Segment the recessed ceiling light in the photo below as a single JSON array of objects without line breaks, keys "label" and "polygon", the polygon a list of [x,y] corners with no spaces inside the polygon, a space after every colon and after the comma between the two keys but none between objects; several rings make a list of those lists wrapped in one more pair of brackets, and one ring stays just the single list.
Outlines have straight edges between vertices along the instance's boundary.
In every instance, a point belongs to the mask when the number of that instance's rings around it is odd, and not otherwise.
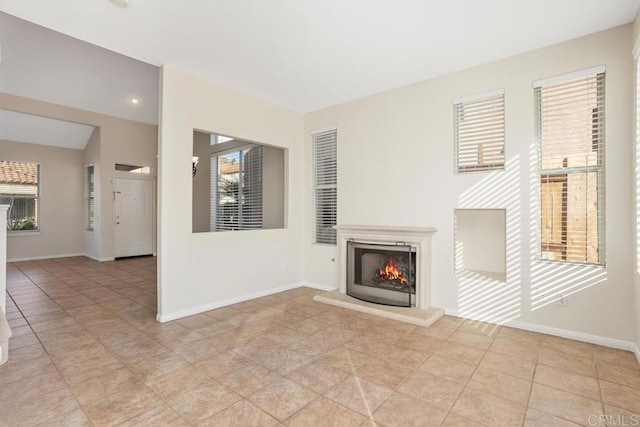
[{"label": "recessed ceiling light", "polygon": [[130,0],[111,0],[111,3],[120,8],[128,8],[130,5]]},{"label": "recessed ceiling light", "polygon": [[139,104],[140,101],[139,98],[135,97],[131,99],[131,103],[135,105]]}]

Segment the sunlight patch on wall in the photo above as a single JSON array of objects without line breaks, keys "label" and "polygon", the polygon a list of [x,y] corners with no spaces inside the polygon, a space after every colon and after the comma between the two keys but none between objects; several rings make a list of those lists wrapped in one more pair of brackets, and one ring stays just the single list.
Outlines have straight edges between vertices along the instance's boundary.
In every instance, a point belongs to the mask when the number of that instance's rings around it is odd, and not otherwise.
[{"label": "sunlight patch on wall", "polygon": [[537,167],[537,150],[534,143],[530,148],[530,238],[530,293],[531,309],[536,310],[553,303],[558,303],[560,299],[590,287],[606,281],[607,277],[607,271],[603,266],[586,264],[574,264],[566,262],[537,260],[541,244],[540,235],[541,231],[540,206],[540,178]]},{"label": "sunlight patch on wall", "polygon": [[[522,309],[521,269],[520,252],[521,243],[520,208],[520,161],[519,156],[515,156],[507,162],[505,172],[493,172],[459,196],[458,209],[506,209],[506,282],[503,276],[493,276],[484,272],[480,273],[469,270],[456,271],[457,285],[457,312],[459,316],[473,319],[498,323],[503,323],[520,316]],[[455,242],[456,260],[463,256],[464,247]]]}]

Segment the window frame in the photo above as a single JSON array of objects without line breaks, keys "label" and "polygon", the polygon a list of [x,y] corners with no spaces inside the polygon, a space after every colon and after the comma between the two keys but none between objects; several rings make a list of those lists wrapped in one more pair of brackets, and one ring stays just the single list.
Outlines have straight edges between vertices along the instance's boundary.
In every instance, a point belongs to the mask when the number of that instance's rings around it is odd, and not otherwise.
[{"label": "window frame", "polygon": [[[212,153],[209,158],[210,164],[210,232],[219,232],[255,230],[264,230],[264,199],[263,201],[264,189],[262,186],[264,170],[264,161],[261,144],[248,144],[246,145],[223,151]],[[238,173],[237,214],[237,228],[233,229],[222,229],[218,228],[219,189],[218,185],[219,179],[219,157],[239,152]],[[243,189],[245,181],[244,170],[245,160],[244,155],[250,150],[256,148],[260,149],[260,191],[260,207],[261,211],[260,216],[260,227],[248,226],[243,223]],[[215,161],[215,167],[212,166]],[[215,181],[215,188],[213,185]]]},{"label": "window frame", "polygon": [[86,194],[87,224],[86,231],[91,232],[95,231],[95,177],[95,164],[90,164],[85,167],[87,181],[85,186]]},{"label": "window frame", "polygon": [[34,216],[36,219],[36,227],[32,229],[20,230],[13,230],[8,228],[8,224],[4,224],[8,235],[15,236],[20,235],[39,234],[41,231],[41,217],[40,213],[41,209],[41,164],[38,162],[6,160],[8,162],[28,164],[36,165],[36,194],[32,197],[26,197],[24,195],[13,193],[0,193],[0,197],[9,199],[13,199],[7,212],[7,217],[9,222],[14,202],[16,198],[24,200],[34,200]]},{"label": "window frame", "polygon": [[[606,267],[606,186],[606,133],[606,66],[600,66],[552,77],[533,82],[534,96],[534,119],[536,155],[537,197],[536,213],[537,235],[535,261],[537,262]],[[593,109],[590,129],[593,135],[594,130],[598,130],[596,157],[596,165],[568,166],[568,159],[570,152],[563,158],[562,167],[548,168],[542,168],[542,115],[542,87],[566,83],[589,77],[596,79],[596,92],[602,92],[602,100],[598,101],[598,107]],[[597,235],[597,262],[570,260],[566,259],[567,253],[571,249],[568,236],[568,223],[571,218],[567,204],[569,199],[569,192],[568,183],[571,177],[584,175],[586,181],[591,173],[596,173],[597,177],[596,185],[597,215],[596,219]],[[544,192],[543,185],[550,183],[563,183],[561,195],[562,202],[561,219],[561,242],[543,242],[543,211],[542,200]],[[563,259],[549,259],[543,257],[543,253],[548,251],[555,252],[561,252]],[[594,127],[595,119],[602,121]],[[592,145],[594,140],[592,135]]]},{"label": "window frame", "polygon": [[[499,171],[504,171],[506,167],[506,114],[505,89],[496,89],[494,90],[453,99],[454,141],[454,170],[455,174],[463,174],[476,172]],[[461,123],[460,118],[463,113],[464,106],[470,107],[485,102],[489,102],[496,97],[499,101],[495,104],[502,109],[502,113],[500,117],[493,117],[488,112],[478,117],[487,120],[491,119],[490,123],[491,127],[483,129],[484,133],[490,130],[497,134],[501,130],[501,141],[491,142],[491,138],[479,141],[478,146],[477,162],[473,165],[465,165],[461,164],[461,152],[469,150],[470,142],[465,142],[461,145]],[[501,161],[484,163],[484,150],[482,150],[483,143],[492,145],[501,143]]]},{"label": "window frame", "polygon": [[[338,197],[338,156],[337,152],[338,140],[338,131],[337,127],[331,127],[316,130],[311,133],[312,145],[312,158],[313,174],[312,178],[313,194],[313,245],[337,246],[337,232],[334,227],[337,223]],[[333,144],[335,168],[332,178],[336,184],[318,184],[319,178],[319,173],[321,168],[319,164],[318,151],[319,137],[328,136],[333,139],[332,144]],[[335,194],[335,202],[326,206],[330,210],[329,216],[333,218],[332,230],[328,239],[319,239],[319,206],[318,202],[319,196],[319,190],[334,190]]]}]

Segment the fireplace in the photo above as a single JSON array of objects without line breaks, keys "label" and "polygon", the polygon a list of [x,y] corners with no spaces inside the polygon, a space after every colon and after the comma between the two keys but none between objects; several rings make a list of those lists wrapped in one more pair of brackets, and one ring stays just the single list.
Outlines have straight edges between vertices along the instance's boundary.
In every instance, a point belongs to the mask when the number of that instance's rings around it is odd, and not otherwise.
[{"label": "fireplace", "polygon": [[431,306],[431,277],[432,237],[437,229],[430,227],[355,225],[340,225],[334,227],[337,231],[337,240],[339,249],[340,275],[339,289],[314,296],[313,300],[325,303],[412,324],[428,327],[444,315],[444,310]]},{"label": "fireplace", "polygon": [[[410,292],[399,292],[400,296],[394,295],[394,301],[401,299],[402,308],[388,307],[392,309],[404,311],[411,296],[411,307],[421,310],[431,310],[431,241],[436,229],[429,227],[389,226],[364,225],[335,225],[340,255],[340,274],[339,293],[355,300],[347,291],[347,284],[351,279],[353,288],[371,295],[378,296],[382,294],[387,298],[389,289],[375,289],[370,286],[362,285],[363,280],[362,265],[359,266],[359,279],[356,283],[356,269],[353,269],[353,275],[349,274],[349,261],[354,258],[355,250],[351,253],[349,242],[373,246],[361,249],[371,254],[385,253],[386,250],[402,251],[406,257],[409,251],[412,267],[405,274],[411,275],[410,286]],[[368,275],[374,274],[380,266],[375,265],[372,272],[367,268],[368,273],[363,275],[365,280],[373,278]],[[394,252],[393,256],[401,256]],[[399,304],[395,301],[392,305]],[[376,260],[374,264],[380,261]],[[360,293],[357,298],[361,297]]]},{"label": "fireplace", "polygon": [[415,304],[416,282],[416,248],[404,243],[384,244],[359,242],[350,239],[347,243],[347,287],[346,292],[349,296],[370,302],[393,306],[410,307]]}]

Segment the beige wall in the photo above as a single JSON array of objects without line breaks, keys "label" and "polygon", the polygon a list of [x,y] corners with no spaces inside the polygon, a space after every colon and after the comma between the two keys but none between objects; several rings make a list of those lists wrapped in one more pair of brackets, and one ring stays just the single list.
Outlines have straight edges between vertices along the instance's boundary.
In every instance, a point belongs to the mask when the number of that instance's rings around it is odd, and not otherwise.
[{"label": "beige wall", "polygon": [[284,180],[285,174],[285,160],[286,154],[285,150],[273,147],[263,146],[263,229],[284,228],[285,204],[285,184]]},{"label": "beige wall", "polygon": [[192,209],[192,222],[193,232],[210,232],[210,160],[211,146],[210,141],[211,135],[195,131],[193,133],[193,155],[199,156],[200,161],[197,167],[197,171],[196,175],[192,180],[193,186]]},{"label": "beige wall", "polygon": [[9,233],[7,243],[7,260],[15,260],[39,257],[52,257],[78,255],[83,254],[83,232],[84,228],[83,213],[84,202],[83,191],[83,152],[80,150],[14,142],[0,140],[0,156],[2,160],[36,163],[40,164],[39,232],[22,234]]},{"label": "beige wall", "polygon": [[[514,321],[529,327],[566,330],[627,342],[635,340],[635,313],[633,283],[633,227],[631,195],[633,178],[632,149],[632,25],[627,25],[610,30],[318,111],[305,115],[305,186],[307,197],[305,203],[305,279],[311,282],[336,286],[338,282],[337,248],[312,244],[311,135],[312,130],[333,126],[338,128],[338,223],[422,226],[433,226],[438,229],[433,241],[433,304],[455,314],[497,321]],[[533,211],[537,198],[535,192],[534,107],[532,81],[603,64],[607,67],[606,92],[607,125],[606,141],[607,180],[606,184],[607,268],[535,262],[536,242]],[[453,99],[501,88],[505,90],[506,116],[506,172],[453,174]],[[453,213],[455,208],[507,208],[507,283],[455,278]],[[549,289],[569,295],[567,308],[554,303],[541,303],[538,296]],[[398,203],[380,203],[381,195],[391,198]]]},{"label": "beige wall", "polygon": [[[636,172],[635,191],[636,196],[635,201],[636,207],[635,211],[636,221],[636,253],[635,286],[635,293],[636,319],[635,323],[636,333],[636,343],[638,350],[636,355],[640,364],[640,175]],[[636,117],[634,127],[636,143],[635,147],[636,161],[636,170],[640,167],[640,111],[638,109],[640,89],[637,84],[639,79],[637,63],[634,69],[633,82],[635,95],[634,102]],[[633,32],[634,52],[636,63],[639,59],[640,53],[640,10],[639,10],[633,23]]]},{"label": "beige wall", "polygon": [[640,9],[639,9],[633,22],[633,29],[634,41],[638,39],[640,36]]},{"label": "beige wall", "polygon": [[[100,127],[100,138],[99,149],[100,169],[99,180],[96,185],[99,190],[100,203],[96,219],[100,222],[98,252],[97,256],[91,253],[94,249],[88,249],[87,254],[99,260],[109,260],[114,258],[113,201],[113,177],[124,173],[116,173],[114,168],[116,163],[138,164],[151,166],[155,177],[157,161],[157,126],[117,118],[95,113],[8,94],[0,92],[0,108],[20,112]],[[80,179],[84,180],[83,174]]]},{"label": "beige wall", "polygon": [[[302,203],[302,115],[264,100],[214,83],[169,66],[163,66],[159,154],[159,294],[160,298],[159,319],[166,320],[209,309],[216,306],[299,283],[303,278],[302,236],[303,232]],[[211,233],[192,233],[191,214],[184,206],[192,206],[192,184],[191,169],[193,129],[227,135],[288,149],[287,229],[280,229]]]}]

